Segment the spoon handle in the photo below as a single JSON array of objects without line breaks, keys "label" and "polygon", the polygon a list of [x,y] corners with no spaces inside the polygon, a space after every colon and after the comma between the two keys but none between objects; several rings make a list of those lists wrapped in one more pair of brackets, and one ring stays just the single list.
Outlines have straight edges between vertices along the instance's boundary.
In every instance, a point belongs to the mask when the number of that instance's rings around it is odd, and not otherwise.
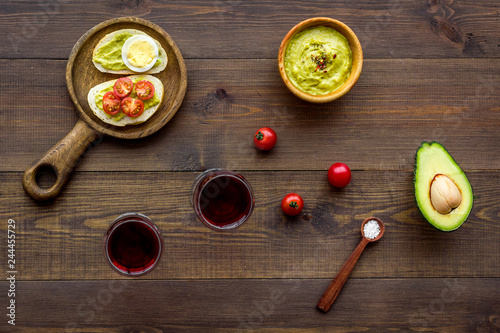
[{"label": "spoon handle", "polygon": [[339,294],[359,258],[365,247],[369,242],[364,236],[359,244],[349,257],[335,277],[331,282],[326,290],[323,295],[318,302],[317,306],[321,311],[327,312],[330,308]]}]

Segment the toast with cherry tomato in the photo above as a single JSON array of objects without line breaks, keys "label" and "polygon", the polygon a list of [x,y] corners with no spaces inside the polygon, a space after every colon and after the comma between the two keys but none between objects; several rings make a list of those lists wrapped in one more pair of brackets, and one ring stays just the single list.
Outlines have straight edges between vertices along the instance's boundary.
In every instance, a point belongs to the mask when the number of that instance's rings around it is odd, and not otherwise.
[{"label": "toast with cherry tomato", "polygon": [[133,125],[145,122],[153,115],[160,106],[163,100],[164,92],[164,87],[161,81],[156,77],[149,75],[132,75],[109,81],[100,84],[92,88],[88,94],[88,103],[94,114],[101,120],[106,123],[116,126],[122,126]]}]

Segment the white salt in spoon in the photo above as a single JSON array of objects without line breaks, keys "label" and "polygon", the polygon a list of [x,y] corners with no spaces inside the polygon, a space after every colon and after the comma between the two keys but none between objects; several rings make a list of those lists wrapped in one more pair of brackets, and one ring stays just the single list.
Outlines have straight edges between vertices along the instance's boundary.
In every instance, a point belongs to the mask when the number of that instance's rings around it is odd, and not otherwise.
[{"label": "white salt in spoon", "polygon": [[[330,308],[339,294],[365,247],[368,243],[378,241],[383,236],[385,229],[383,222],[379,219],[375,217],[371,217],[364,220],[361,226],[362,239],[330,284],[316,306],[322,311],[327,312]],[[377,226],[371,220],[378,224],[378,234],[377,231]],[[365,227],[366,229],[366,236],[365,233]]]}]

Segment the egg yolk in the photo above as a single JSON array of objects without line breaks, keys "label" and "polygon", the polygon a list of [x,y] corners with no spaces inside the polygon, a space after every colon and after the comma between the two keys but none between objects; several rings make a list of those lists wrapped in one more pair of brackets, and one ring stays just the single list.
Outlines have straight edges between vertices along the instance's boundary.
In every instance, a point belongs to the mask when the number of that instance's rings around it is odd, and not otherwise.
[{"label": "egg yolk", "polygon": [[144,67],[150,64],[153,60],[155,56],[153,46],[147,41],[143,40],[139,40],[131,44],[127,51],[127,57],[131,65],[139,68]]}]

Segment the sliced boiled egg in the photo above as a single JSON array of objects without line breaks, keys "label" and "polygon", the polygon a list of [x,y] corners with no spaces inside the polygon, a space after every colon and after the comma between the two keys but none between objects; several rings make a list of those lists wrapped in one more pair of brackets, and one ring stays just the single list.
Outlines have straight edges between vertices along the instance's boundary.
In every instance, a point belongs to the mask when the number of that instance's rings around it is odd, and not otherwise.
[{"label": "sliced boiled egg", "polygon": [[122,48],[122,59],[125,64],[131,71],[138,72],[144,72],[152,68],[158,59],[158,47],[155,41],[151,37],[144,35],[135,35],[126,40]]}]

